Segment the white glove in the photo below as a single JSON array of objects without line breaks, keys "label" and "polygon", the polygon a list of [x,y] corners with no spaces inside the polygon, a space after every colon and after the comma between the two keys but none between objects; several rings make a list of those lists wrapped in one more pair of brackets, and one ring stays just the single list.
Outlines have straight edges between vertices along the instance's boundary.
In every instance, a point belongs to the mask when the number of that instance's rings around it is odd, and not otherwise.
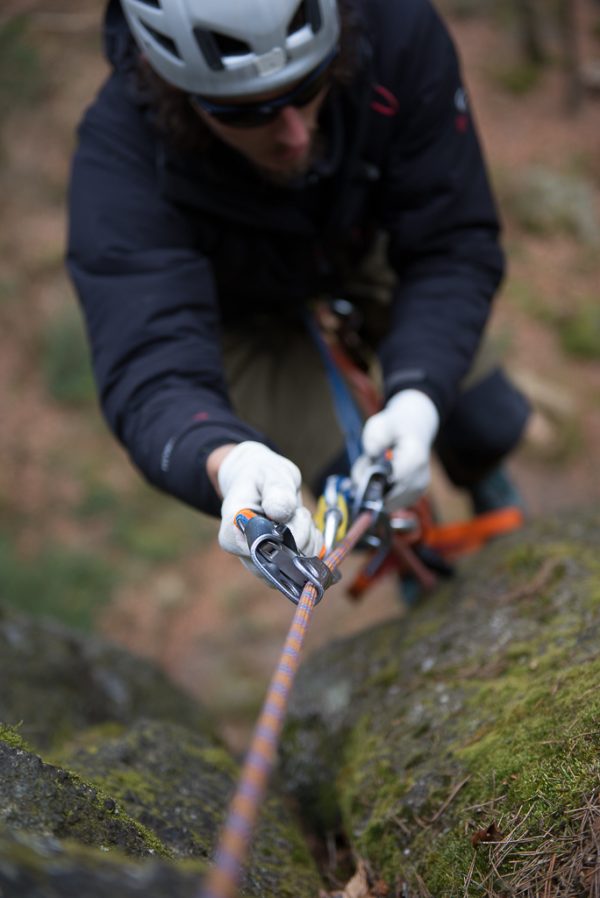
[{"label": "white glove", "polygon": [[301,475],[297,466],[288,459],[276,453],[263,444],[251,440],[239,444],[228,453],[218,470],[218,482],[223,499],[218,540],[223,549],[239,556],[246,567],[254,573],[258,573],[256,566],[250,561],[248,544],[245,536],[234,523],[235,514],[243,508],[251,508],[278,523],[286,524],[291,531],[299,550],[309,556],[318,555],[323,545],[322,533],[316,528],[309,510],[303,506],[300,493]]},{"label": "white glove", "polygon": [[393,485],[386,496],[386,508],[390,511],[413,504],[427,488],[430,478],[430,450],[439,425],[439,414],[431,399],[419,390],[407,389],[396,394],[390,399],[383,410],[367,419],[362,434],[364,452],[354,464],[352,470],[352,478],[355,483],[360,483],[368,466],[388,449],[392,450]]}]

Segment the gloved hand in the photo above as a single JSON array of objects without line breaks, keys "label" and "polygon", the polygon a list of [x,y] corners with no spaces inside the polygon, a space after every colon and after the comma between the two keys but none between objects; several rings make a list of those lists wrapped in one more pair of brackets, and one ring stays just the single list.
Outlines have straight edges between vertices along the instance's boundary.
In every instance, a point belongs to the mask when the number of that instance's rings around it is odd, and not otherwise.
[{"label": "gloved hand", "polygon": [[359,457],[352,468],[352,478],[355,483],[360,483],[369,464],[387,450],[392,449],[393,485],[386,496],[385,506],[390,511],[413,504],[427,488],[430,478],[430,450],[439,425],[439,417],[436,407],[427,395],[418,390],[408,389],[396,394],[390,399],[383,410],[367,419],[362,434],[364,454]]},{"label": "gloved hand", "polygon": [[323,538],[313,521],[310,511],[302,505],[300,490],[302,476],[297,466],[288,459],[276,453],[263,444],[252,441],[245,441],[235,446],[226,456],[219,468],[217,478],[223,501],[221,508],[221,522],[218,539],[222,548],[239,556],[246,567],[254,573],[260,575],[255,565],[251,562],[246,538],[234,522],[235,513],[244,508],[251,508],[278,523],[286,524],[291,531],[299,550],[309,556],[318,555],[323,545]]}]

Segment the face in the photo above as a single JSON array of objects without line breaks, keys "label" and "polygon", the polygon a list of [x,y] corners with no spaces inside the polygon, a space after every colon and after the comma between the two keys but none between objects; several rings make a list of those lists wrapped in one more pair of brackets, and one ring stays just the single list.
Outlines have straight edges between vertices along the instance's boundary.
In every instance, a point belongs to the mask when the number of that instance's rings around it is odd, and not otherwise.
[{"label": "face", "polygon": [[[196,110],[212,133],[225,143],[240,153],[272,179],[285,181],[303,173],[308,167],[312,158],[317,131],[318,115],[327,93],[325,86],[309,103],[301,107],[283,106],[276,118],[266,124],[248,128],[240,128],[225,124],[198,107]],[[247,98],[247,102],[254,103],[273,99],[274,94],[264,94],[258,97]]]}]

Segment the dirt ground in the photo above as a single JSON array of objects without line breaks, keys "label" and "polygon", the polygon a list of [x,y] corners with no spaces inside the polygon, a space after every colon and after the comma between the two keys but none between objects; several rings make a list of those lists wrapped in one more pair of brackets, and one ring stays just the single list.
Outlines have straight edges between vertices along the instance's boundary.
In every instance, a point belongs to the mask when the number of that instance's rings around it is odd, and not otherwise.
[{"label": "dirt ground", "polygon": [[[82,470],[126,496],[138,478],[101,423],[96,409],[69,407],[50,398],[39,363],[43,331],[62,308],[75,302],[62,266],[65,229],[64,194],[76,123],[106,72],[99,50],[100,0],[77,3],[12,0],[0,15],[1,26],[19,12],[28,14],[28,36],[38,50],[44,68],[45,94],[34,106],[27,100],[11,107],[2,124],[1,223],[0,332],[0,516],[26,558],[51,539],[95,550],[103,532],[93,519],[85,521],[70,513],[82,493]],[[560,312],[598,298],[600,282],[599,250],[564,232],[538,236],[522,229],[514,219],[502,188],[511,175],[537,163],[559,170],[583,169],[592,184],[596,215],[600,215],[600,101],[589,96],[575,116],[564,111],[564,79],[558,66],[548,67],[534,88],[518,96],[502,87],[494,73],[516,57],[514,36],[483,18],[450,18],[491,171],[501,198],[510,271],[497,303],[491,325],[514,377],[532,397],[540,414],[530,438],[510,463],[532,516],[561,514],[566,508],[600,500],[597,454],[600,449],[600,360],[567,356],[559,340]],[[160,664],[179,683],[214,710],[233,746],[243,747],[290,621],[292,606],[251,578],[236,560],[224,556],[204,526],[202,544],[140,576],[119,582],[95,624],[103,634]],[[343,582],[332,591],[316,612],[306,651],[404,611],[391,581],[378,585],[359,606],[347,601]],[[434,495],[446,519],[465,514],[464,501],[435,473]],[[590,59],[600,56],[600,44],[589,39],[593,2],[589,0],[581,26],[585,52]]]}]

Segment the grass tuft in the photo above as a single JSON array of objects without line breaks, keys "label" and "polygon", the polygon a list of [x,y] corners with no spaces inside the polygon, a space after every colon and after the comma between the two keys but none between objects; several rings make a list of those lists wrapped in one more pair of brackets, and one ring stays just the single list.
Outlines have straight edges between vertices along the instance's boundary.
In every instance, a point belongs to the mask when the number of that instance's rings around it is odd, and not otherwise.
[{"label": "grass tuft", "polygon": [[0,122],[7,117],[11,109],[18,109],[33,105],[41,100],[44,92],[44,80],[38,52],[28,40],[28,20],[26,16],[19,16],[0,26]]},{"label": "grass tuft", "polygon": [[102,558],[57,545],[51,545],[32,557],[24,557],[8,537],[0,537],[0,596],[3,602],[13,606],[24,612],[48,615],[59,619],[68,625],[87,630],[92,629],[95,611],[109,600],[115,579],[112,567]]},{"label": "grass tuft", "polygon": [[42,363],[47,389],[52,398],[58,402],[76,406],[89,404],[95,401],[95,390],[89,357],[89,353],[83,325],[80,315],[75,307],[68,307],[55,317],[46,329],[43,340]]}]

